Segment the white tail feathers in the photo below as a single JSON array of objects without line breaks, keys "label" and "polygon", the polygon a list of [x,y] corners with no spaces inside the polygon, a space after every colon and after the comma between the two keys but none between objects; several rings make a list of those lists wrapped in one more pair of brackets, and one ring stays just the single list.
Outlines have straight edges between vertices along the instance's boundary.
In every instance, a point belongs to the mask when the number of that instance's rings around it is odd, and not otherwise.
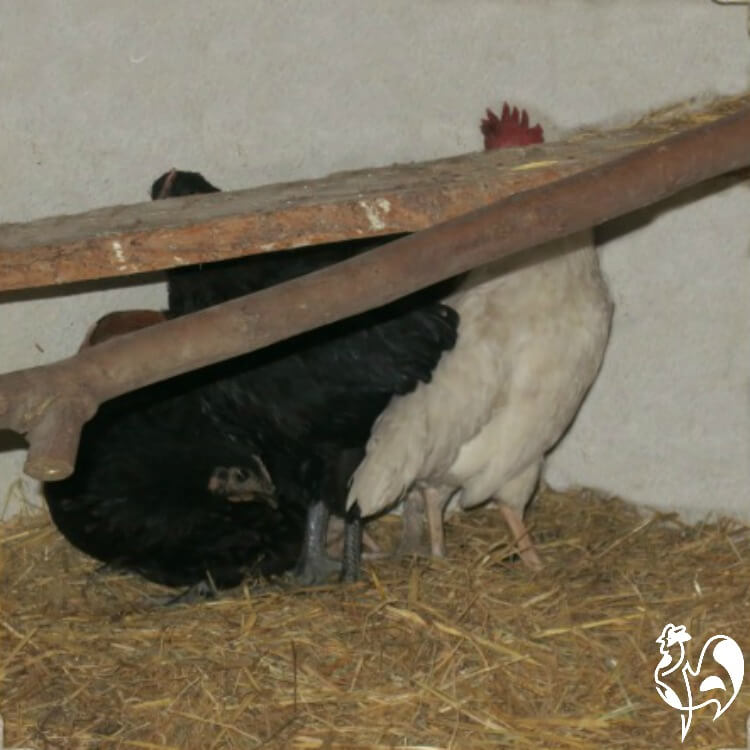
[{"label": "white tail feathers", "polygon": [[[366,456],[352,476],[347,503],[347,509],[357,503],[363,516],[370,516],[387,508],[399,500],[408,489],[421,467],[422,450],[427,438],[426,424],[418,417],[425,412],[416,409],[412,414],[405,413],[403,398],[417,399],[421,394],[414,392],[404,397],[394,397],[389,406],[374,424],[372,437],[368,443]],[[407,417],[411,423],[408,430],[410,441],[403,441],[405,421]],[[417,390],[425,388],[421,383]],[[417,444],[421,448],[415,451]]]}]

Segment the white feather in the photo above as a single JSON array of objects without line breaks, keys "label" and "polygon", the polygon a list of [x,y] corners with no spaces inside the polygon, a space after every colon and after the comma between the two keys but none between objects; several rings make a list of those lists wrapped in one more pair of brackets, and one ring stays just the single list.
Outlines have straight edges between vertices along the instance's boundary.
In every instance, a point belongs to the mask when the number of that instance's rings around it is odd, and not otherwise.
[{"label": "white feather", "polygon": [[416,484],[441,489],[446,498],[460,489],[460,506],[467,508],[494,497],[522,510],[534,487],[545,454],[557,442],[573,418],[599,369],[609,334],[612,306],[589,231],[548,243],[518,257],[504,259],[471,272],[458,290],[445,301],[461,315],[456,346],[441,358],[430,383],[420,384],[413,393],[393,399],[374,425],[364,459],[353,475],[347,504],[357,503],[365,517],[391,506]]}]

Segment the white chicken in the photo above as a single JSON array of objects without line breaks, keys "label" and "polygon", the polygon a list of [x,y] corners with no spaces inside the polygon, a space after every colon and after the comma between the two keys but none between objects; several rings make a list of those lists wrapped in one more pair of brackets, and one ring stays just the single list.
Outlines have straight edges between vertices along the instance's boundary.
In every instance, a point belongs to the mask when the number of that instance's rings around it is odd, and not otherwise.
[{"label": "white chicken", "polygon": [[[432,555],[444,556],[443,516],[446,509],[467,509],[492,499],[498,502],[513,535],[523,562],[535,569],[542,565],[523,523],[523,512],[537,485],[545,456],[569,426],[598,372],[608,339],[613,308],[590,230],[545,244],[518,256],[507,258],[472,271],[445,302],[460,314],[456,348],[443,354],[430,383],[422,383],[411,394],[394,397],[374,425],[364,458],[352,477],[347,506],[358,505],[363,516],[375,515],[405,498],[402,554],[420,550],[424,516],[428,520]],[[482,124],[486,149],[543,142],[542,128],[529,126],[527,115],[505,105],[501,119],[489,110]]]}]

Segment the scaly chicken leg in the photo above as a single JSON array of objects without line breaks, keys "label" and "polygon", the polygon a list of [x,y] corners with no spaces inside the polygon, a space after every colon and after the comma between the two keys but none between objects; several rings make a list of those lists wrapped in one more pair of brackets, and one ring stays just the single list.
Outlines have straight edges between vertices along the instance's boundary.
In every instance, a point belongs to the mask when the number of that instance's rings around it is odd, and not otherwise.
[{"label": "scaly chicken leg", "polygon": [[426,544],[424,538],[425,506],[424,498],[421,489],[414,488],[408,492],[403,505],[403,525],[401,541],[395,553],[396,557],[416,555],[428,556],[429,548]]},{"label": "scaly chicken leg", "polygon": [[520,514],[512,508],[504,503],[500,503],[500,509],[502,514],[511,531],[518,548],[521,559],[531,570],[540,570],[543,566],[542,562],[537,553],[532,540]]},{"label": "scaly chicken leg", "polygon": [[510,529],[518,548],[521,559],[527,567],[533,570],[540,570],[543,566],[534,546],[533,541],[523,522],[523,512],[537,486],[542,466],[542,461],[532,464],[504,485],[495,499],[499,504],[501,512]]},{"label": "scaly chicken leg", "polygon": [[[404,502],[402,538],[395,556],[420,555],[438,557],[445,557],[445,548],[443,518],[444,508],[454,491],[446,488],[439,488],[424,487],[411,489]],[[425,518],[427,522],[429,541],[429,545],[425,541],[424,536]]]},{"label": "scaly chicken leg", "polygon": [[426,515],[427,519],[430,538],[431,552],[434,557],[444,558],[446,554],[443,516],[445,507],[452,493],[449,491],[442,491],[429,487],[423,490]]},{"label": "scaly chicken leg", "polygon": [[321,584],[325,583],[332,574],[341,571],[341,563],[328,557],[326,544],[328,524],[330,513],[328,506],[324,501],[318,500],[309,507],[307,518],[303,547],[295,570],[294,577],[299,584],[304,586]]}]

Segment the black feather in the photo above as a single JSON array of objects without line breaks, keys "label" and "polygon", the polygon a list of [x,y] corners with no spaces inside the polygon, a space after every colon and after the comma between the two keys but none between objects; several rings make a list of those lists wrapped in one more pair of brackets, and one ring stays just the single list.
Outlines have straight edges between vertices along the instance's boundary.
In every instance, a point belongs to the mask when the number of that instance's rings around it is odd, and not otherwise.
[{"label": "black feather", "polygon": [[274,496],[260,494],[251,501],[233,502],[208,490],[215,467],[225,465],[248,466],[248,472],[256,469],[248,459],[248,445],[239,446],[215,428],[214,423],[203,415],[189,375],[145,388],[105,403],[95,417],[84,427],[75,472],[66,480],[44,484],[44,491],[53,521],[70,542],[85,553],[112,565],[137,572],[153,581],[171,586],[191,585],[209,578],[219,588],[235,586],[248,574],[272,575],[290,569],[298,558],[304,531],[305,507],[289,502],[279,504]]}]

